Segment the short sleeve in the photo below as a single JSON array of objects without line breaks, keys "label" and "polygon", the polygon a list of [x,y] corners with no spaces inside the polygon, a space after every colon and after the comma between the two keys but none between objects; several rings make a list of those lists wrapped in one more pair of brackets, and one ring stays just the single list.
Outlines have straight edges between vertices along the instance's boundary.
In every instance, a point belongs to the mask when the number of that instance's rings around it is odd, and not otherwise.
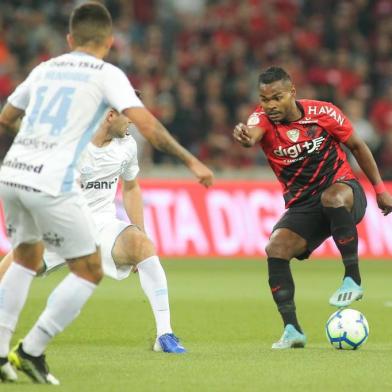
[{"label": "short sleeve", "polygon": [[349,139],[352,134],[354,130],[352,125],[348,118],[342,113],[340,109],[335,106],[330,104],[329,108],[331,109],[325,117],[327,125],[327,132],[331,134],[335,139],[342,143],[344,143]]},{"label": "short sleeve", "polygon": [[259,109],[257,109],[249,116],[247,122],[247,126],[250,128],[255,127],[259,127],[265,130],[265,131],[269,128],[270,124],[269,120],[268,120],[266,115]]},{"label": "short sleeve", "polygon": [[134,89],[124,72],[118,68],[110,64],[106,63],[105,65],[106,69],[106,73],[103,86],[104,94],[107,104],[115,109],[120,113],[126,108],[137,107],[145,107],[141,101],[137,96]]},{"label": "short sleeve", "polygon": [[34,68],[26,79],[20,84],[17,87],[14,91],[8,98],[8,102],[14,107],[25,111],[29,103],[31,94],[31,90],[34,84],[35,75],[36,75],[38,67]]},{"label": "short sleeve", "polygon": [[125,167],[123,172],[121,175],[122,179],[129,181],[134,180],[137,176],[139,172],[139,168],[137,156],[137,145],[134,139],[130,136],[128,136],[130,142],[129,145],[131,156],[130,160],[127,163],[126,167]]},{"label": "short sleeve", "polygon": [[259,126],[260,124],[260,117],[259,113],[255,112],[248,117],[247,124],[247,126],[250,127]]}]

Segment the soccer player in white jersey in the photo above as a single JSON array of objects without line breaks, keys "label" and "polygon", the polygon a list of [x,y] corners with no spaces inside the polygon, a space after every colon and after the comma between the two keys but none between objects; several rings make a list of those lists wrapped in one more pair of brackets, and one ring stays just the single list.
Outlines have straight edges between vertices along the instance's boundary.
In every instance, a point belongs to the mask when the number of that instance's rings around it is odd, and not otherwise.
[{"label": "soccer player in white jersey", "polygon": [[[102,266],[105,275],[118,280],[128,277],[132,268],[137,268],[142,287],[151,305],[156,323],[157,331],[157,337],[154,347],[154,351],[162,351],[170,353],[184,353],[185,349],[181,345],[178,338],[173,334],[170,321],[170,312],[166,276],[152,243],[145,233],[143,214],[143,202],[140,188],[136,178],[139,171],[136,142],[128,133],[129,121],[126,117],[113,109],[109,109],[108,114],[83,153],[77,166],[80,173],[80,182],[84,195],[91,210],[98,230],[98,237],[101,247]],[[55,252],[45,251],[41,271],[47,273],[65,264],[65,260],[59,256]],[[132,224],[119,220],[116,216],[115,198],[118,182],[121,176],[122,182],[123,202],[126,213]],[[12,261],[12,251],[2,259],[0,266],[0,280]],[[10,353],[11,359],[15,353]]]},{"label": "soccer player in white jersey", "polygon": [[31,283],[42,260],[44,245],[67,260],[70,273],[53,291],[46,307],[36,323],[18,346],[16,353],[18,361],[16,365],[36,383],[60,384],[58,380],[49,373],[44,354],[46,347],[53,338],[72,322],[91,295],[102,277],[102,271],[95,227],[91,213],[75,181],[77,161],[110,106],[128,117],[154,146],[179,158],[195,175],[201,184],[208,186],[212,184],[213,173],[190,153],[176,142],[163,126],[142,104],[124,73],[116,67],[103,61],[113,43],[111,15],[101,3],[87,2],[74,9],[70,19],[70,32],[67,37],[71,52],[39,64],[11,95],[0,114],[0,130],[15,128],[19,118],[23,116],[20,130],[4,160],[0,172],[0,193],[3,203],[8,234],[12,244],[14,261],[5,274],[0,284],[0,377],[5,381],[13,381],[16,376],[7,360],[10,341],[28,294]]}]

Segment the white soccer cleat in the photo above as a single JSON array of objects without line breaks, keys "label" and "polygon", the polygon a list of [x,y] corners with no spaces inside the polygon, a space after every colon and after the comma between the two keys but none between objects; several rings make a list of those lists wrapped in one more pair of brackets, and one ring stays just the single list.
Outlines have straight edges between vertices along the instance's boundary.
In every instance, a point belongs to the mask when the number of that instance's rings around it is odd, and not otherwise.
[{"label": "white soccer cleat", "polygon": [[338,289],[335,292],[331,297],[329,301],[330,305],[338,307],[344,307],[348,306],[353,302],[362,299],[364,291],[362,287],[357,284],[351,277],[345,277],[343,281],[342,286]]},{"label": "white soccer cleat", "polygon": [[296,329],[293,325],[289,324],[285,328],[283,334],[278,342],[273,343],[272,349],[281,349],[300,348],[304,348],[306,344],[306,336],[298,331]]}]

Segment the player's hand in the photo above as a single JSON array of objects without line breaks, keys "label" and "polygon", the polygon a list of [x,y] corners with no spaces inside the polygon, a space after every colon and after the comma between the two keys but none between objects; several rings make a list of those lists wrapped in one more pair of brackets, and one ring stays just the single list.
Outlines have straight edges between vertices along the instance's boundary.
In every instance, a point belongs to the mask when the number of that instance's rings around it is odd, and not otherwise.
[{"label": "player's hand", "polygon": [[376,198],[378,206],[381,210],[384,216],[385,216],[392,212],[392,197],[387,191],[379,194],[377,194]]},{"label": "player's hand", "polygon": [[198,179],[199,183],[206,187],[206,188],[210,187],[213,183],[214,179],[214,175],[212,171],[205,165],[200,161],[196,159],[190,163],[188,167],[192,172]]},{"label": "player's hand", "polygon": [[235,127],[233,131],[233,136],[235,140],[245,147],[252,147],[254,144],[251,137],[249,133],[248,127],[244,124],[240,123],[235,126]]}]

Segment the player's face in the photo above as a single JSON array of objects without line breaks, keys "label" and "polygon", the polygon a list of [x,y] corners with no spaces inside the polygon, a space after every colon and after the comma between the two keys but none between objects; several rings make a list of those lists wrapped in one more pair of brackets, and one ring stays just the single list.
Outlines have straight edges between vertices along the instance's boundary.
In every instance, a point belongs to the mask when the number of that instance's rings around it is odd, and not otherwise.
[{"label": "player's face", "polygon": [[291,117],[291,113],[295,107],[295,90],[292,84],[288,81],[276,81],[268,84],[260,84],[259,88],[260,96],[260,103],[263,109],[271,121],[276,122],[281,122]]},{"label": "player's face", "polygon": [[129,119],[124,115],[122,114],[118,114],[117,112],[113,112],[109,127],[109,132],[112,137],[117,138],[121,138],[125,137],[126,134],[130,123]]}]

